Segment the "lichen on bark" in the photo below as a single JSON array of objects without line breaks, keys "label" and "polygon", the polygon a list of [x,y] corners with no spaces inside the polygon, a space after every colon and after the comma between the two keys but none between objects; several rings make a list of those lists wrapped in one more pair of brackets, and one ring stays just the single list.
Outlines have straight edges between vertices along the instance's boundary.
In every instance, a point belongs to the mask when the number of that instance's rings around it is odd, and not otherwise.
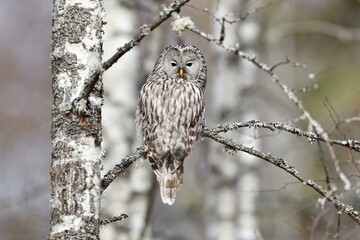
[{"label": "lichen on bark", "polygon": [[[101,107],[94,108],[90,106],[88,99],[81,99],[86,103],[80,112],[73,109],[73,100],[77,99],[93,72],[101,66],[102,56],[103,0],[86,1],[54,0],[53,17],[52,49],[51,60],[53,101],[52,106],[52,123],[51,132],[52,144],[51,181],[52,188],[51,197],[51,211],[49,239],[99,239],[100,186],[101,154],[101,144],[102,140],[101,127]],[[102,102],[103,94],[101,78],[91,92],[92,97]]]}]

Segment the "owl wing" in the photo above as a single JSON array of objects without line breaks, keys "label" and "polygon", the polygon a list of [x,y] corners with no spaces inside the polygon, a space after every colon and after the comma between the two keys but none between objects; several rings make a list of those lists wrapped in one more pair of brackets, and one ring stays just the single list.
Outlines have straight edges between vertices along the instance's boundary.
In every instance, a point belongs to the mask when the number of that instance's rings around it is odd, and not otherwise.
[{"label": "owl wing", "polygon": [[201,139],[201,132],[203,128],[205,125],[205,106],[204,95],[203,90],[199,88],[195,88],[195,89],[191,91],[190,101],[189,105],[192,107],[188,109],[193,113],[190,116],[188,124],[188,136],[189,144],[192,146],[195,140],[197,140]]},{"label": "owl wing", "polygon": [[144,139],[143,130],[142,128],[144,116],[143,113],[143,105],[139,98],[139,102],[136,111],[135,115],[135,119],[136,131],[138,139],[140,140],[142,145],[144,144]]},{"label": "owl wing", "polygon": [[150,74],[149,78],[145,84],[141,88],[136,111],[135,118],[136,130],[138,138],[140,139],[143,144],[146,143],[145,138],[148,134],[150,129],[148,129],[152,126],[153,122],[152,117],[151,111],[152,112],[154,107],[152,103],[153,101],[152,99],[157,96],[153,96],[152,92],[154,85],[152,81],[149,81],[149,79],[154,78]]},{"label": "owl wing", "polygon": [[154,129],[156,125],[154,117],[154,113],[157,109],[154,104],[155,98],[157,98],[158,91],[154,91],[156,86],[155,82],[150,80],[156,76],[150,75],[148,80],[143,86],[140,91],[140,95],[139,97],[138,104],[135,116],[136,129],[138,138],[140,139],[142,143],[149,148],[148,157],[152,168],[158,178],[161,175],[159,171],[161,167],[161,162],[157,160],[154,154],[154,141],[153,141],[156,136],[154,136]]}]

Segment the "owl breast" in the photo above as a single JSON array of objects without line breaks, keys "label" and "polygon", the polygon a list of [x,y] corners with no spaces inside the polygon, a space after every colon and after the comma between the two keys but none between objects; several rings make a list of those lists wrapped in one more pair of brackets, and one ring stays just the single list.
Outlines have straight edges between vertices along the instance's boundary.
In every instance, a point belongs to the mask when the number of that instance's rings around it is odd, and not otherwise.
[{"label": "owl breast", "polygon": [[169,153],[178,159],[184,159],[190,153],[193,143],[202,127],[203,123],[203,115],[204,107],[202,90],[192,83],[182,79],[173,80],[148,82],[143,86],[144,91],[140,98],[140,102],[142,102],[143,118],[141,125],[145,143],[151,151],[155,154],[154,158],[160,159]]}]

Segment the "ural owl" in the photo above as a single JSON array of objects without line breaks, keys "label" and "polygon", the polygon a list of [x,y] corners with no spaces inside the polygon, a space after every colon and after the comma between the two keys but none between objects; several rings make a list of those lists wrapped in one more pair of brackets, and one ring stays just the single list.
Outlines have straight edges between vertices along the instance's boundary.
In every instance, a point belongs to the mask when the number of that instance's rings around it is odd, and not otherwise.
[{"label": "ural owl", "polygon": [[206,82],[206,75],[207,69],[204,57],[198,48],[190,45],[171,45],[165,49],[158,59],[151,74],[141,89],[136,114],[136,125],[138,134],[142,139],[148,148],[148,158],[159,183],[160,187],[160,193],[163,203],[171,205],[174,203],[177,191],[183,181],[183,166],[184,160],[189,154],[195,141],[200,134],[205,122],[204,117],[205,104],[204,99],[204,93]]}]

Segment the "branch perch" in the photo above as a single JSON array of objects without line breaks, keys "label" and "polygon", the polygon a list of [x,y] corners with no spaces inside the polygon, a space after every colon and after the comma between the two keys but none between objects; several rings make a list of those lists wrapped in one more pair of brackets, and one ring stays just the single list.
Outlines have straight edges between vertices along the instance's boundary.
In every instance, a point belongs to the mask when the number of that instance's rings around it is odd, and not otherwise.
[{"label": "branch perch", "polygon": [[[233,150],[245,152],[264,160],[284,170],[296,178],[305,185],[306,185],[312,188],[334,205],[336,209],[347,214],[359,224],[360,224],[360,217],[358,211],[354,210],[352,206],[345,204],[337,199],[331,191],[325,189],[320,185],[311,180],[304,177],[292,166],[287,163],[284,159],[275,157],[268,153],[263,153],[251,148],[238,143],[233,140],[218,135],[219,133],[223,133],[245,127],[251,128],[252,127],[256,128],[256,127],[269,129],[273,131],[278,130],[283,130],[298,136],[304,136],[312,139],[312,141],[317,140],[325,142],[329,144],[335,144],[350,148],[356,151],[359,151],[359,142],[354,140],[346,140],[346,141],[327,139],[313,132],[305,131],[295,127],[281,123],[262,122],[253,120],[254,121],[242,122],[238,122],[220,125],[214,128],[205,128],[203,131],[203,136],[211,139]],[[103,192],[111,183],[114,179],[128,168],[132,163],[141,158],[146,158],[147,150],[144,146],[137,149],[134,155],[127,156],[103,177],[101,185],[101,191]],[[356,145],[347,144],[352,142]]]},{"label": "branch perch", "polygon": [[144,146],[139,148],[138,147],[136,151],[133,155],[124,157],[119,164],[115,165],[115,167],[106,174],[104,176],[102,179],[101,186],[101,193],[110,185],[112,181],[114,181],[116,177],[120,175],[122,173],[133,163],[137,160],[141,158],[146,158],[147,154],[147,150]]}]

